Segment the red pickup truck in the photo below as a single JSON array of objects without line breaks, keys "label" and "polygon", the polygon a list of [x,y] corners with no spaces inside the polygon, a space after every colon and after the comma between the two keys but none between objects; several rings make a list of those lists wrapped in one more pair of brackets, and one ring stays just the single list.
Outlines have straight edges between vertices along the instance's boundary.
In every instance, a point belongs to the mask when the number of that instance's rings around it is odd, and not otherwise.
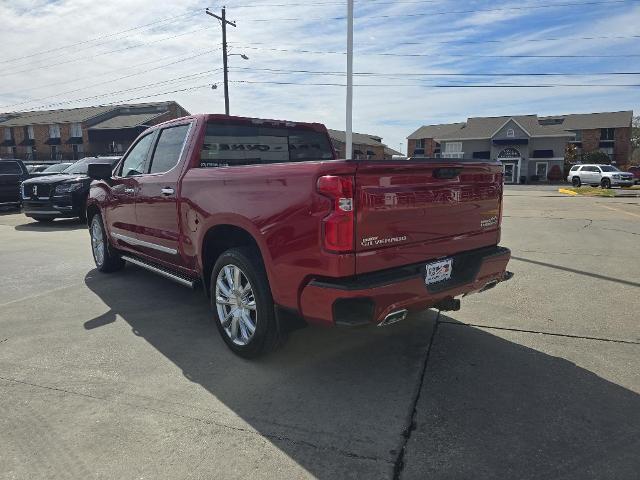
[{"label": "red pickup truck", "polygon": [[210,297],[216,324],[226,344],[239,355],[253,358],[279,344],[284,334],[280,319],[295,314],[308,322],[325,325],[386,325],[404,319],[409,311],[428,309],[454,310],[459,308],[458,296],[488,289],[511,276],[506,270],[511,251],[499,246],[502,211],[503,175],[501,165],[493,162],[420,159],[384,161],[338,160],[324,125],[215,115],[194,115],[154,126],[139,136],[113,171],[108,164],[90,164],[88,173],[94,180],[86,206],[94,260],[99,271],[114,272],[130,262],[191,287],[201,284]]}]

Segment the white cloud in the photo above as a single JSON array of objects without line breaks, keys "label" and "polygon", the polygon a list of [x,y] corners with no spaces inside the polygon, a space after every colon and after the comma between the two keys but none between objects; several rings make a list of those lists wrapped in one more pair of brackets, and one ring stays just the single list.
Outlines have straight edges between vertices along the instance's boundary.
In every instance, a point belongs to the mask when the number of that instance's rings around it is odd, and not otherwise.
[{"label": "white cloud", "polygon": [[[33,0],[0,4],[4,58],[0,60],[0,106],[20,103],[13,108],[26,109],[98,95],[94,100],[67,103],[68,107],[109,102],[220,81],[221,73],[205,74],[118,94],[105,94],[219,68],[222,57],[219,50],[161,68],[157,67],[220,47],[220,29],[216,21],[203,13],[207,3],[196,1],[113,0],[107,3],[82,0],[47,2]],[[361,3],[357,3],[355,71],[394,73],[589,71],[640,70],[640,59],[503,59],[446,55],[564,54],[569,55],[627,53],[637,52],[637,39],[604,39],[565,42],[531,41],[549,37],[626,36],[639,34],[640,8],[627,6],[490,11],[465,14],[409,17],[401,15],[442,11],[478,10],[532,5],[536,2],[503,3],[442,1],[431,4],[394,3]],[[381,84],[385,86],[355,88],[354,129],[380,135],[395,149],[420,124],[465,120],[466,116],[529,113],[555,113],[638,108],[639,90],[611,88],[587,89],[443,89],[403,85],[420,83],[415,77],[398,78],[370,77],[356,79],[356,83]],[[345,51],[345,21],[332,18],[345,16],[344,5],[310,5],[284,8],[264,6],[281,3],[304,3],[297,0],[250,2],[243,0],[228,1],[228,16],[239,25],[228,30],[232,53],[246,53],[251,60],[230,57],[231,80],[344,83],[344,77],[243,70],[266,68],[288,70],[344,71],[346,58],[339,54],[319,54],[265,50],[271,47],[294,50]],[[324,122],[332,128],[344,128],[344,89],[339,87],[232,83],[230,88],[232,114]],[[223,112],[222,88],[197,90],[153,97],[149,100],[175,99],[192,112]],[[639,83],[636,77],[609,78],[591,77],[497,79],[427,78],[423,83],[472,83],[593,82]],[[117,35],[113,33],[189,12],[193,15]],[[29,55],[107,35],[103,40],[68,47],[14,61],[14,57]],[[435,55],[423,57],[377,56],[382,52]],[[466,43],[498,38],[508,40],[501,43]],[[232,5],[251,5],[255,8],[236,8]],[[267,23],[255,19],[274,19]],[[301,20],[281,21],[293,17]]]}]

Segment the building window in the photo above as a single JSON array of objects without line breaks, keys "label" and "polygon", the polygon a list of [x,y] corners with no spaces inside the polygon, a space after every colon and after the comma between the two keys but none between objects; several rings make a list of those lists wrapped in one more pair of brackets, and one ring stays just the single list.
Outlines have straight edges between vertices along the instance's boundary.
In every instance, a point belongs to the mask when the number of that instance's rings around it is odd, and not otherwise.
[{"label": "building window", "polygon": [[13,137],[12,133],[12,129],[9,127],[5,127],[4,130],[4,140],[7,141],[13,140],[12,139]]},{"label": "building window", "polygon": [[415,148],[420,149],[424,149],[425,147],[425,139],[417,139],[415,142]]},{"label": "building window", "polygon": [[56,160],[58,157],[58,146],[56,145],[51,145],[50,148],[51,154],[50,158],[52,159],[50,160]]},{"label": "building window", "polygon": [[55,124],[53,124],[49,126],[49,138],[60,138],[60,129],[59,125]]},{"label": "building window", "polygon": [[26,146],[26,155],[25,159],[28,160],[35,160],[34,151],[32,146]]},{"label": "building window", "polygon": [[575,135],[575,138],[571,141],[577,143],[582,142],[582,131],[580,130],[572,131]]},{"label": "building window", "polygon": [[614,141],[615,129],[613,128],[605,128],[601,129],[601,135],[600,140],[603,141]]},{"label": "building window", "polygon": [[81,138],[82,136],[82,127],[80,123],[72,123],[71,126],[70,132],[70,136],[76,138]]},{"label": "building window", "polygon": [[32,140],[33,138],[34,140],[34,130],[32,125],[28,125],[30,126],[27,126],[27,138]]},{"label": "building window", "polygon": [[462,142],[447,142],[445,145],[445,152],[448,153],[458,153],[462,152]]},{"label": "building window", "polygon": [[507,136],[507,137],[511,138],[515,137],[515,130],[513,128],[509,128],[511,129],[508,129],[506,134]]},{"label": "building window", "polygon": [[498,155],[498,159],[517,159],[521,158],[521,154],[520,154],[519,150],[516,149],[511,147],[510,147],[503,149]]},{"label": "building window", "polygon": [[73,159],[75,160],[79,160],[83,155],[83,145],[81,144],[74,144],[73,146],[72,144],[73,155]]}]

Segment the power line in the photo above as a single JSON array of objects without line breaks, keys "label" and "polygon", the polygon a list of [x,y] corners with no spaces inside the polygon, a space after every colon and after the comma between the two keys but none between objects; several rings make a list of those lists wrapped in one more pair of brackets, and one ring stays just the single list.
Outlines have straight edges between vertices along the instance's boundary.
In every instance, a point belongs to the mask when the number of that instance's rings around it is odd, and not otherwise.
[{"label": "power line", "polygon": [[[452,11],[441,11],[406,14],[370,15],[357,17],[359,20],[380,19],[406,17],[404,18],[415,17],[420,17],[457,14],[486,13],[509,11],[517,11],[541,9],[554,8],[560,8],[578,6],[611,5],[632,2],[637,2],[640,0],[612,0],[608,1],[599,1],[577,2],[537,5],[520,6],[486,9],[475,9]],[[301,17],[291,18],[245,19],[245,21],[261,22],[282,21],[289,21],[342,20],[346,19],[346,16],[338,16],[336,17]]]},{"label": "power line", "polygon": [[[635,39],[640,38],[640,34],[634,35],[596,36],[578,37],[557,37],[547,38],[525,39],[516,39],[516,41],[522,43],[552,41],[563,41],[568,42],[586,40],[624,39]],[[433,44],[474,44],[497,43],[513,42],[514,38],[507,38],[503,39],[469,40],[458,40],[430,41],[427,39],[419,42],[415,41],[409,42],[395,42],[393,46],[410,45],[419,45],[423,46]],[[271,42],[246,42],[245,45],[271,45]],[[234,44],[238,42],[228,42]]]},{"label": "power line", "polygon": [[0,61],[0,63],[7,63],[23,59],[42,55],[60,50],[101,40],[107,38],[111,38],[119,35],[137,30],[143,29],[147,27],[170,21],[174,21],[177,19],[189,16],[193,16],[198,13],[199,10],[195,10],[187,13],[175,16],[169,17],[163,19],[124,30],[104,35],[94,38],[70,44],[67,44],[31,54]]},{"label": "power line", "polygon": [[[125,89],[90,96],[86,97],[67,100],[34,107],[36,109],[56,107],[57,106],[62,105],[100,98],[142,89],[174,82],[186,79],[193,80],[193,77],[201,76],[206,74],[210,74],[221,70],[221,68],[181,76],[166,80],[142,85]],[[208,86],[212,86],[210,82]]]},{"label": "power line", "polygon": [[33,67],[25,70],[11,71],[0,74],[0,77],[3,77],[15,75],[23,73],[27,73],[38,70],[52,68],[58,66],[76,62],[81,60],[92,59],[106,55],[119,52],[154,44],[163,41],[175,38],[199,31],[200,29],[196,29],[167,37],[149,42],[146,42],[117,49],[82,57],[73,58],[65,61],[52,63],[45,65]]},{"label": "power line", "polygon": [[[399,53],[387,53],[359,52],[358,55],[363,56],[380,56],[403,57],[432,57],[445,58],[452,57],[475,58],[631,58],[640,57],[640,54],[617,54],[595,55],[529,55],[523,54],[503,55],[463,54],[432,54],[410,53],[405,54]],[[316,54],[329,54],[346,55],[346,52],[338,51],[324,51],[296,49],[265,47],[254,47],[243,45],[239,47],[245,49],[284,52]]]},{"label": "power line", "polygon": [[[402,84],[395,83],[391,84],[354,84],[354,86],[363,87],[410,87],[415,86],[433,88],[551,88],[568,87],[575,88],[586,87],[584,88],[603,87],[628,87],[633,88],[640,87],[640,84],[472,84],[427,84],[423,83],[419,84]],[[260,84],[292,85],[301,86],[325,86],[346,87],[347,84],[326,82],[308,83],[304,83],[285,81],[263,81],[241,80],[232,80],[233,83]]]},{"label": "power line", "polygon": [[[520,72],[508,73],[428,73],[406,72],[395,72],[391,74],[380,72],[354,72],[354,75],[365,76],[401,78],[408,77],[508,77],[565,76],[623,76],[640,75],[640,72],[606,72],[584,73],[571,72],[567,73],[555,72],[544,72],[524,73]],[[263,71],[278,74],[285,74],[296,73],[316,75],[336,75],[341,76],[345,75],[345,71],[320,71],[312,70],[282,69],[247,67],[231,67],[235,70],[252,71]]]},{"label": "power line", "polygon": [[[52,83],[15,91],[4,93],[0,93],[0,97],[10,95],[14,95],[18,93],[22,93],[45,88],[49,88],[62,85],[66,85],[90,79],[95,79],[97,74],[85,77],[75,78],[61,82]],[[172,59],[184,59],[183,53],[179,55],[175,55],[157,58],[146,62],[136,63],[137,67],[159,62],[160,61]],[[121,68],[116,69],[110,69],[100,73],[100,75],[115,72],[122,72]],[[155,70],[156,67],[139,71],[140,74],[144,73],[148,71]],[[170,62],[172,63],[161,65],[159,67],[171,65],[178,62]],[[212,51],[205,51],[198,55],[203,55]]]},{"label": "power line", "polygon": [[[58,93],[54,96],[59,96],[79,91],[98,86],[115,82],[121,80],[144,74],[153,71],[190,60],[216,51],[220,48],[199,53],[188,57],[182,58],[176,61],[160,65],[152,68],[122,76],[114,79],[107,80],[68,91]],[[2,108],[12,107],[42,100],[53,97],[51,95],[47,96],[7,105],[0,106]]]}]

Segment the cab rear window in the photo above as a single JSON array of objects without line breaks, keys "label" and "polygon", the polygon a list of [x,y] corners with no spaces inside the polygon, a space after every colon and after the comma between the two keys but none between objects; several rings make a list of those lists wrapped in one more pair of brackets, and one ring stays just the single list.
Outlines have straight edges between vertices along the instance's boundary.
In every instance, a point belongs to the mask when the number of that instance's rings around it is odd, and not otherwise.
[{"label": "cab rear window", "polygon": [[200,168],[209,168],[261,164],[329,160],[333,159],[333,152],[327,134],[304,128],[255,125],[234,125],[209,123],[207,127],[200,157]]},{"label": "cab rear window", "polygon": [[1,162],[0,163],[0,174],[22,174],[22,170],[20,166],[17,162],[3,161]]}]

